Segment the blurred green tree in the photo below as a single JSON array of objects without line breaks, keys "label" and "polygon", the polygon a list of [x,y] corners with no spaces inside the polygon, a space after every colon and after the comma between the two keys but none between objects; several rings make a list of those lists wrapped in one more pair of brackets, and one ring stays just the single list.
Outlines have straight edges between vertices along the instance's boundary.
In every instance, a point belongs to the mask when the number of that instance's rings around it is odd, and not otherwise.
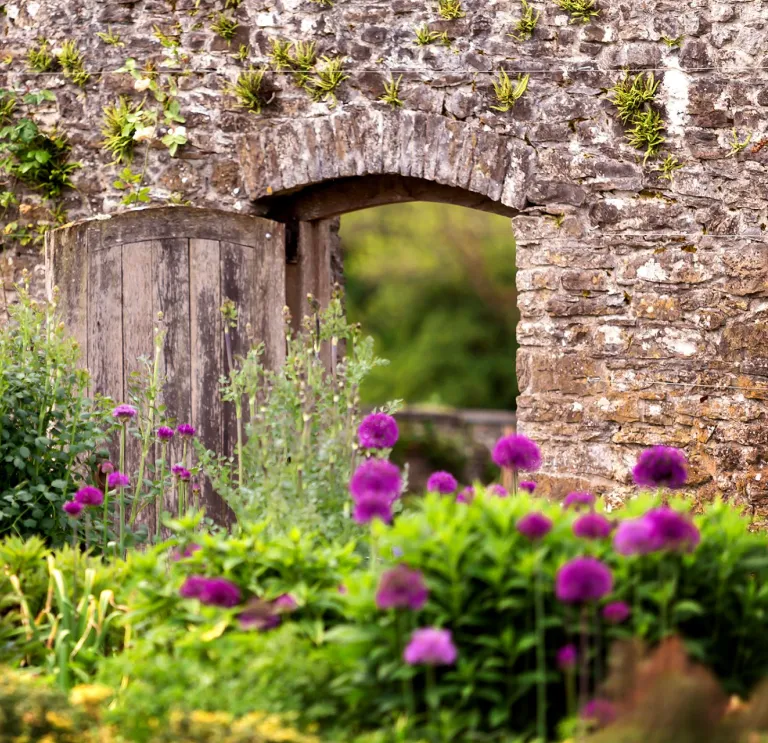
[{"label": "blurred green tree", "polygon": [[345,215],[340,225],[344,257],[348,315],[374,337],[378,354],[391,360],[390,366],[373,370],[362,391],[364,402],[374,405],[393,398],[403,398],[408,404],[433,404],[466,408],[515,409],[518,390],[515,371],[516,329],[518,318],[514,239],[509,218],[456,206],[423,202],[386,206]]}]

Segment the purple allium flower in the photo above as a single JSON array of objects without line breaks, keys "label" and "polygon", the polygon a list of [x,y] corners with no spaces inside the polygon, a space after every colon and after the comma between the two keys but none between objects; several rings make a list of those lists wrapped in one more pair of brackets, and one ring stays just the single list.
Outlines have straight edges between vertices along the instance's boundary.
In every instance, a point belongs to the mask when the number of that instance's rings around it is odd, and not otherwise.
[{"label": "purple allium flower", "polygon": [[339,584],[337,590],[340,595],[345,595],[349,592],[348,591],[347,587],[343,584]]},{"label": "purple allium flower", "polygon": [[700,535],[698,529],[687,516],[668,507],[662,507],[649,511],[643,518],[651,527],[651,541],[656,549],[664,549],[674,551],[693,551],[700,541]]},{"label": "purple allium flower", "polygon": [[509,493],[506,488],[499,484],[493,484],[488,487],[488,492],[495,496],[502,498],[508,497]]},{"label": "purple allium flower", "polygon": [[267,631],[275,628],[281,624],[282,620],[281,616],[275,612],[275,608],[273,604],[256,597],[251,597],[245,605],[244,610],[237,615],[237,619],[242,630],[250,630]]},{"label": "purple allium flower", "polygon": [[103,492],[99,489],[92,486],[85,486],[77,491],[75,495],[75,501],[85,506],[99,506],[103,504],[104,498]]},{"label": "purple allium flower", "polygon": [[179,435],[183,437],[194,437],[196,433],[196,429],[192,425],[188,424],[180,424],[176,430]]},{"label": "purple allium flower", "polygon": [[201,491],[201,486],[199,482],[197,481],[193,481],[191,487],[192,491],[198,493]]},{"label": "purple allium flower", "polygon": [[211,578],[206,580],[198,596],[201,603],[208,605],[226,608],[232,607],[238,605],[242,599],[241,592],[238,586],[232,582],[224,578]]},{"label": "purple allium flower", "polygon": [[608,537],[612,531],[612,524],[601,514],[592,512],[583,515],[576,519],[573,525],[573,532],[575,536],[587,539],[603,539]]},{"label": "purple allium flower", "polygon": [[623,622],[630,616],[631,612],[629,605],[621,601],[608,603],[603,609],[602,614],[606,621],[612,624],[618,624]]},{"label": "purple allium flower", "polygon": [[105,474],[109,474],[113,472],[115,468],[113,464],[109,460],[101,463],[100,467],[100,471]]},{"label": "purple allium flower", "polygon": [[277,597],[272,603],[273,608],[280,613],[289,613],[295,611],[298,607],[298,603],[294,596],[289,593],[285,593]]},{"label": "purple allium flower", "polygon": [[556,656],[558,668],[564,671],[573,669],[575,667],[577,660],[577,652],[576,647],[572,644],[567,644],[558,651]]},{"label": "purple allium flower", "polygon": [[191,474],[183,465],[177,464],[172,466],[172,473],[180,480],[184,482],[188,482],[191,478]]},{"label": "purple allium flower", "polygon": [[392,501],[391,496],[370,494],[371,495],[364,495],[356,500],[353,512],[353,518],[357,524],[361,524],[368,523],[374,519],[377,518],[387,523],[391,522],[393,517],[392,508]]},{"label": "purple allium flower", "polygon": [[611,592],[613,585],[613,579],[611,571],[605,564],[594,558],[588,557],[580,557],[571,560],[558,570],[556,578],[556,595],[559,600],[566,603],[581,603],[599,600]]},{"label": "purple allium flower", "polygon": [[200,595],[208,579],[202,576],[191,575],[187,577],[185,581],[179,589],[179,593],[182,598],[198,598]]},{"label": "purple allium flower", "polygon": [[633,479],[638,486],[645,486],[653,488],[663,488],[678,489],[683,487],[687,480],[687,462],[684,452],[672,447],[656,446],[642,452],[635,466],[632,471]]},{"label": "purple allium flower", "polygon": [[613,539],[613,544],[615,551],[624,556],[647,554],[654,551],[656,547],[653,530],[650,521],[644,518],[624,520],[619,525]]},{"label": "purple allium flower", "polygon": [[463,488],[456,497],[456,502],[463,503],[467,504],[472,502],[475,496],[475,491],[472,486],[468,486]]},{"label": "purple allium flower", "polygon": [[386,496],[391,504],[399,496],[401,488],[400,470],[393,464],[383,459],[370,459],[362,463],[351,477],[349,487],[352,497],[356,501],[363,497],[378,496]]},{"label": "purple allium flower", "polygon": [[605,727],[614,722],[617,716],[615,705],[610,701],[606,699],[596,698],[587,703],[583,708],[580,713],[581,718],[594,722],[599,727]]},{"label": "purple allium flower", "polygon": [[572,508],[578,511],[584,507],[591,509],[594,505],[596,501],[596,496],[588,492],[572,492],[567,494],[562,503],[564,509],[568,510]]},{"label": "purple allium flower", "polygon": [[362,449],[388,449],[393,447],[398,439],[399,433],[397,423],[392,416],[382,413],[374,413],[365,417],[358,429],[358,436],[359,444]]},{"label": "purple allium flower", "polygon": [[434,628],[416,629],[412,634],[410,641],[404,651],[403,658],[410,665],[452,665],[457,659],[457,650],[453,642],[450,630]]},{"label": "purple allium flower", "polygon": [[497,466],[518,471],[537,471],[541,464],[541,455],[538,446],[530,439],[522,435],[513,434],[500,438],[494,448],[492,456],[493,460]]},{"label": "purple allium flower", "polygon": [[167,426],[162,426],[157,429],[156,435],[158,439],[163,442],[170,441],[174,436],[174,430]]},{"label": "purple allium flower", "polygon": [[529,540],[534,541],[542,538],[549,533],[553,525],[551,520],[542,513],[533,512],[524,516],[518,521],[516,526],[518,531]]},{"label": "purple allium flower", "polygon": [[108,475],[108,488],[113,489],[127,487],[130,485],[130,478],[125,474],[118,472],[114,472]]},{"label": "purple allium flower", "polygon": [[85,506],[81,503],[76,501],[68,501],[63,504],[62,508],[66,514],[72,518],[78,518],[84,509]]},{"label": "purple allium flower", "polygon": [[427,482],[427,490],[430,492],[437,492],[444,495],[450,494],[456,491],[458,484],[456,479],[449,473],[445,471],[437,471],[430,476]]},{"label": "purple allium flower", "polygon": [[527,492],[532,494],[535,490],[537,486],[535,482],[531,481],[523,481],[518,484],[519,489]]},{"label": "purple allium flower", "polygon": [[120,422],[125,423],[134,418],[137,414],[136,408],[127,404],[120,404],[113,409],[112,413],[113,417],[117,418]]},{"label": "purple allium flower", "polygon": [[171,555],[171,559],[174,561],[178,561],[184,559],[190,558],[196,552],[202,549],[202,547],[195,543],[191,543],[182,551],[174,550]]},{"label": "purple allium flower", "polygon": [[401,609],[420,610],[425,604],[428,597],[428,591],[421,572],[401,564],[382,574],[376,596],[376,603],[378,608],[382,610],[391,609]]}]

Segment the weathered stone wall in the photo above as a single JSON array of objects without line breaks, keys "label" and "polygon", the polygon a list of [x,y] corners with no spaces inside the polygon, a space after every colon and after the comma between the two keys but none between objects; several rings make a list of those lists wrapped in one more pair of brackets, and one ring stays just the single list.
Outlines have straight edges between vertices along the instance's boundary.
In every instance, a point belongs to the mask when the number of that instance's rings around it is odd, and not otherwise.
[{"label": "weathered stone wall", "polygon": [[[338,0],[331,8],[305,0],[244,1],[233,14],[241,24],[230,47],[209,29],[208,13],[223,7],[224,0],[9,0],[2,24],[5,87],[53,90],[57,100],[38,110],[42,122],[66,132],[82,165],[65,200],[70,218],[120,210],[121,193],[111,186],[118,170],[100,144],[101,109],[121,94],[141,101],[132,76],[118,70],[128,57],[155,62],[163,80],[176,73],[188,141],[172,159],[158,137],[138,146],[133,168],[140,172],[147,152],[145,183],[155,204],[172,200],[262,214],[266,197],[340,177],[397,174],[465,189],[516,211],[520,304],[520,428],[543,443],[547,486],[558,492],[579,483],[619,497],[627,492],[629,467],[641,446],[662,441],[688,449],[701,499],[720,491],[762,515],[768,511],[768,244],[768,148],[761,148],[768,131],[766,48],[768,5],[761,1],[597,0],[601,15],[586,24],[575,23],[551,0],[532,2],[541,15],[532,39],[520,43],[509,36],[521,12],[517,0],[463,0],[465,18],[439,21],[436,0]],[[320,54],[345,55],[348,79],[340,85],[337,108],[311,101],[285,71],[266,75],[274,97],[260,117],[242,110],[224,89],[245,66],[233,56],[241,44],[250,45],[250,63],[266,64],[271,39],[316,41]],[[667,128],[660,158],[643,165],[642,153],[630,146],[606,93],[626,68],[654,71],[661,84],[656,98]],[[56,46],[69,37],[77,40],[93,77],[82,91],[60,74],[36,76],[25,71],[24,55],[41,33]],[[509,113],[494,111],[493,81],[499,68],[530,75],[529,88]],[[155,23],[168,35],[177,22],[183,58],[176,71],[164,65],[163,47],[151,31]],[[414,27],[424,24],[449,34],[451,46],[415,46]],[[377,101],[389,76],[400,77],[401,110]],[[683,166],[668,181],[656,170],[669,154]],[[95,35],[111,26],[125,46],[108,46]],[[738,141],[752,140],[736,154],[731,147],[734,128]]]}]

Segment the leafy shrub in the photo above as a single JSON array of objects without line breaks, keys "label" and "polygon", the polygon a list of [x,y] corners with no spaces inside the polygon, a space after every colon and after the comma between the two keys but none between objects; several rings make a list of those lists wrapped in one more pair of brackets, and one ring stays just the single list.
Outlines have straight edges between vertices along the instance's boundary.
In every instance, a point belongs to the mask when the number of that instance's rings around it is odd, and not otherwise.
[{"label": "leafy shrub", "polygon": [[[356,463],[356,431],[360,421],[359,392],[361,383],[370,370],[385,363],[374,356],[372,339],[361,337],[359,329],[344,320],[341,299],[337,294],[326,311],[320,312],[315,308],[297,335],[288,334],[288,350],[286,362],[278,372],[266,369],[259,360],[264,347],[253,348],[232,372],[224,391],[224,399],[235,403],[239,429],[247,419],[245,440],[239,435],[236,457],[223,459],[212,452],[198,451],[203,470],[234,511],[240,523],[267,521],[269,530],[286,532],[295,527],[305,531],[320,531],[329,538],[346,538],[360,532],[349,516],[348,481]],[[330,356],[331,373],[326,372],[325,352]]]},{"label": "leafy shrub", "polygon": [[67,336],[55,313],[55,306],[38,306],[23,285],[19,287],[19,303],[9,308],[10,322],[0,329],[0,535],[42,535],[53,545],[61,544],[70,533],[66,518],[60,507],[77,488],[75,477],[78,471],[90,471],[95,464],[97,450],[104,440],[103,430],[106,420],[104,412],[87,397],[88,372],[76,367],[79,353],[75,342]]}]

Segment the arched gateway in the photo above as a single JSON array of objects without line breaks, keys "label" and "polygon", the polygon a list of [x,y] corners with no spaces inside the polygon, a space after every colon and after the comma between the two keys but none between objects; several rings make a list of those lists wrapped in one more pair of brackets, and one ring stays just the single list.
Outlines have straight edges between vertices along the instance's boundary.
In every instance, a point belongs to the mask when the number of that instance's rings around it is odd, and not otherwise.
[{"label": "arched gateway", "polygon": [[[45,103],[40,122],[57,124],[72,142],[72,157],[84,165],[71,176],[79,191],[64,196],[71,218],[109,214],[116,233],[128,219],[142,239],[123,231],[130,244],[179,239],[190,267],[199,265],[199,243],[217,243],[220,291],[225,243],[253,251],[257,265],[269,264],[276,312],[280,292],[294,308],[308,288],[322,297],[336,269],[335,217],[374,204],[419,199],[446,201],[510,215],[518,246],[520,427],[543,445],[544,492],[586,486],[619,498],[627,491],[629,467],[640,447],[661,442],[686,448],[699,498],[708,498],[720,491],[762,513],[768,488],[765,454],[768,438],[768,269],[766,176],[768,103],[762,38],[768,23],[768,6],[758,1],[711,4],[598,0],[594,14],[574,19],[553,0],[532,3],[539,16],[529,40],[521,37],[519,3],[465,0],[454,18],[441,18],[439,2],[374,4],[366,0],[340,0],[333,4],[278,0],[268,8],[251,0],[232,3],[144,0],[120,2],[38,0],[6,3],[4,42],[14,60],[5,74],[11,90],[53,89],[57,103]],[[143,113],[132,167],[156,205],[175,200],[227,213],[187,220],[189,206],[120,214],[123,192],[111,186],[122,165],[112,167],[99,122],[121,94]],[[73,36],[92,76],[77,86],[73,76],[27,70],[23,59],[43,31],[54,46]],[[237,84],[250,64],[270,66],[258,95],[260,116],[238,107]],[[296,55],[313,41],[320,56],[345,59],[336,84],[321,58],[302,79]],[[205,14],[224,10],[238,23],[234,39],[217,38]],[[249,235],[270,235],[271,244],[232,243],[228,230],[241,219]],[[159,272],[170,256],[164,247],[142,250]],[[184,119],[184,129],[152,95],[159,88]],[[56,235],[48,244],[56,281],[56,248],[65,239]],[[116,250],[109,239],[87,254]],[[166,225],[155,235],[143,229],[151,222]],[[60,234],[93,234],[82,225]],[[185,233],[167,233],[178,217]]]}]

